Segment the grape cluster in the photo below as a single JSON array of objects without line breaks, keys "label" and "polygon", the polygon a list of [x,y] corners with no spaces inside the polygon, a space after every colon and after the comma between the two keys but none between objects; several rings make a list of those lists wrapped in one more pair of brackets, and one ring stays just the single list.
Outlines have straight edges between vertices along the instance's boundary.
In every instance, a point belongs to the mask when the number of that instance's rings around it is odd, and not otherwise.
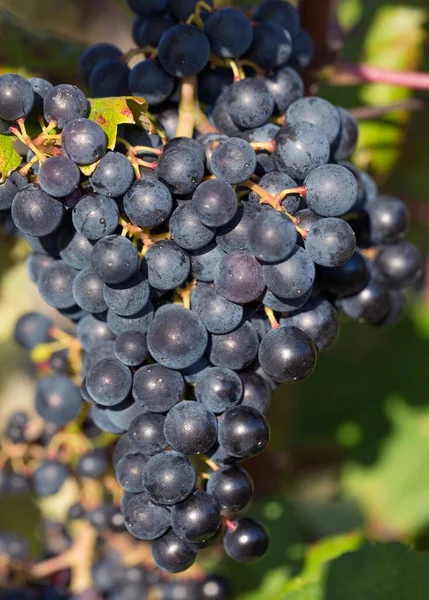
[{"label": "grape cluster", "polygon": [[[90,421],[101,431],[120,435],[113,457],[115,475],[124,493],[121,504],[125,528],[137,539],[152,542],[152,557],[160,569],[173,574],[191,567],[200,549],[222,540],[227,555],[243,563],[265,555],[269,537],[262,524],[241,514],[253,495],[253,482],[240,462],[261,452],[269,441],[269,427],[265,416],[272,390],[280,384],[300,382],[313,372],[318,354],[337,338],[340,311],[356,320],[378,326],[396,322],[405,306],[402,288],[412,284],[421,272],[421,254],[405,237],[408,220],[407,208],[399,199],[379,195],[373,178],[346,161],[356,148],[358,129],[353,115],[318,97],[305,97],[301,76],[291,66],[307,64],[311,47],[291,4],[270,0],[257,7],[251,20],[236,8],[213,9],[208,2],[133,0],[128,3],[139,14],[133,31],[140,47],[154,46],[153,54],[130,71],[119,51],[106,43],[88,49],[81,59],[81,74],[96,95],[136,94],[161,107],[152,118],[163,124],[150,131],[123,125],[113,151],[100,124],[88,118],[88,101],[77,87],[28,81],[17,75],[0,76],[0,119],[19,124],[10,128],[26,143],[22,122],[36,113],[46,120],[44,145],[37,147],[19,174],[11,174],[0,187],[2,209],[10,208],[14,224],[34,249],[26,265],[44,300],[76,324],[77,341],[58,333],[42,315],[26,315],[18,325],[16,336],[21,345],[42,354],[47,343],[63,343],[74,358],[72,377],[83,377],[79,392],[67,369],[38,382],[35,408],[45,421],[61,428],[77,418],[83,399],[89,406]],[[43,495],[46,473],[53,476],[51,463],[35,477],[36,490]],[[189,137],[175,134],[191,111],[194,118]],[[192,111],[184,106],[185,83],[194,88]],[[181,105],[174,101],[175,78],[182,79]],[[53,479],[49,494],[66,475],[62,464]],[[196,94],[209,103],[205,114],[195,102]],[[48,353],[52,369],[54,358],[61,370],[62,358]],[[232,65],[233,79],[224,69]]]}]

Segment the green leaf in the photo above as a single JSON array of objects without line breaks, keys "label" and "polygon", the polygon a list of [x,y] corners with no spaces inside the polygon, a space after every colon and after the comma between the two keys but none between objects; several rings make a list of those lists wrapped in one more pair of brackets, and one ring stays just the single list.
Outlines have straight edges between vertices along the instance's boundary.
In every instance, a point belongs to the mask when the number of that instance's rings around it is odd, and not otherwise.
[{"label": "green leaf", "polygon": [[111,98],[89,99],[91,107],[89,118],[98,123],[105,132],[108,139],[108,149],[114,149],[116,142],[118,125],[123,124],[134,124],[143,122],[139,116],[147,114],[147,103],[143,98],[129,97],[115,97]]},{"label": "green leaf", "polygon": [[20,166],[21,162],[21,157],[16,150],[14,146],[15,137],[11,135],[0,135],[0,176],[2,181],[12,172]]},{"label": "green leaf", "polygon": [[429,407],[410,407],[403,398],[396,395],[389,398],[386,404],[386,412],[391,425],[391,433],[382,446],[376,463],[370,466],[351,464],[344,467],[343,476],[343,484],[347,491],[359,501],[369,521],[376,524],[378,530],[393,532],[399,537],[415,533],[429,521],[429,480],[427,476],[427,458],[429,454]]}]

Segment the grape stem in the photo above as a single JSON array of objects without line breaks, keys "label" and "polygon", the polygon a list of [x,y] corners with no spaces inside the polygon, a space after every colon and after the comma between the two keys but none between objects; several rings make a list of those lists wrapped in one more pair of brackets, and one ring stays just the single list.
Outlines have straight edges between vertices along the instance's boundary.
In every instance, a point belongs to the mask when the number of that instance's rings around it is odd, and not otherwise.
[{"label": "grape stem", "polygon": [[396,110],[414,111],[423,109],[427,106],[427,102],[417,98],[409,98],[402,101],[382,106],[365,106],[353,108],[349,111],[357,120],[364,120],[377,119]]},{"label": "grape stem", "polygon": [[211,124],[208,118],[199,106],[195,108],[195,127],[200,134],[203,135],[210,133],[219,133],[219,130],[215,126]]},{"label": "grape stem", "polygon": [[298,223],[295,217],[294,217],[285,210],[281,203],[284,197],[289,193],[293,194],[300,193],[296,191],[302,188],[290,188],[289,190],[285,190],[278,195],[277,196],[273,196],[270,194],[263,188],[256,183],[250,180],[246,180],[242,182],[241,181],[240,185],[248,188],[259,196],[260,196],[260,202],[269,204],[276,210],[280,211],[284,213],[291,219],[294,224]]},{"label": "grape stem", "polygon": [[272,328],[272,329],[276,329],[280,327],[279,323],[276,318],[273,310],[267,307],[264,307],[264,311],[269,321]]},{"label": "grape stem", "polygon": [[178,122],[175,137],[188,137],[192,138],[194,133],[195,123],[196,92],[197,88],[197,79],[195,74],[194,76],[182,78],[181,87],[181,94],[178,115]]},{"label": "grape stem", "polygon": [[272,142],[254,142],[250,143],[250,144],[255,151],[266,151],[270,153],[274,151],[276,147],[276,145],[275,141],[270,141]]},{"label": "grape stem", "polygon": [[429,90],[429,74],[420,72],[391,70],[363,64],[359,65],[351,64],[341,64],[330,67],[327,67],[321,71],[322,78],[326,78],[332,83],[338,85],[349,85],[358,84],[363,82],[374,83],[381,83],[415,89]]},{"label": "grape stem", "polygon": [[216,471],[220,468],[213,460],[206,456],[201,456],[202,460],[214,471]]},{"label": "grape stem", "polygon": [[178,303],[182,304],[185,309],[190,309],[191,305],[191,297],[192,291],[196,284],[196,280],[187,283],[184,287],[180,287],[176,288],[175,292],[175,296],[174,303]]},{"label": "grape stem", "polygon": [[19,119],[17,122],[19,129],[15,127],[10,127],[9,129],[14,136],[18,139],[34,153],[37,157],[39,162],[43,162],[46,157],[33,142],[28,134],[26,130],[24,119]]}]

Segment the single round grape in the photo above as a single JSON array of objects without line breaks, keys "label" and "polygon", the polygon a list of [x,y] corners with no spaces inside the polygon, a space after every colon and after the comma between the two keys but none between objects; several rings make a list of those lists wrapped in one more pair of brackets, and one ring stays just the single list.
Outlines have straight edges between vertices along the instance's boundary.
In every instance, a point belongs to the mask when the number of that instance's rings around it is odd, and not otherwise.
[{"label": "single round grape", "polygon": [[89,85],[89,82],[91,74],[94,69],[100,62],[111,59],[119,59],[122,54],[121,50],[115,45],[108,43],[98,43],[87,48],[82,54],[79,61],[79,75],[86,85]]},{"label": "single round grape", "polygon": [[185,387],[182,375],[176,371],[171,370],[157,364],[143,366],[134,373],[132,394],[135,399],[146,411],[157,413],[162,413],[168,411],[183,398],[184,391]]},{"label": "single round grape", "polygon": [[269,439],[269,427],[264,415],[257,410],[249,406],[237,406],[229,409],[222,414],[218,422],[218,440],[220,445],[231,455],[240,458],[244,458],[256,455],[263,451],[267,444]]},{"label": "single round grape", "polygon": [[239,326],[243,317],[243,307],[238,304],[231,302],[222,296],[211,286],[197,286],[196,291],[200,289],[201,293],[192,295],[192,309],[200,318],[210,333],[220,334],[229,333]]},{"label": "single round grape", "polygon": [[144,308],[149,301],[150,287],[148,280],[139,270],[131,278],[119,284],[104,284],[103,293],[104,300],[108,308],[118,315],[125,316],[133,316]]},{"label": "single round grape", "polygon": [[308,334],[295,327],[280,327],[271,331],[262,339],[259,350],[259,361],[261,366],[267,374],[276,381],[283,383],[291,383],[301,381],[311,374],[315,366],[317,355],[315,344]]},{"label": "single round grape", "polygon": [[42,273],[38,283],[38,289],[41,296],[49,305],[59,309],[68,308],[72,307],[75,303],[73,292],[73,282],[78,272],[61,261],[55,261],[52,265],[46,268]]},{"label": "single round grape", "polygon": [[355,234],[350,226],[347,222],[337,218],[330,217],[321,220],[312,226],[305,240],[305,247],[312,259],[315,263],[327,267],[337,267],[349,260],[353,254],[356,246]]},{"label": "single round grape", "polygon": [[205,153],[203,148],[199,141],[186,137],[181,136],[173,138],[167,142],[163,149],[163,152],[169,152],[177,149],[192,153],[192,154],[202,162],[205,163]]},{"label": "single round grape", "polygon": [[378,253],[374,263],[376,270],[382,275],[382,281],[385,281],[389,287],[403,287],[408,286],[415,282],[422,272],[422,257],[420,251],[410,241],[404,240],[394,244],[383,246]]},{"label": "single round grape", "polygon": [[409,216],[407,206],[400,200],[393,197],[380,197],[377,202],[370,205],[368,212],[370,227],[370,236],[372,243],[376,245],[383,244],[389,244],[397,241],[405,235],[408,227]]},{"label": "single round grape", "polygon": [[333,156],[336,161],[344,160],[352,155],[356,148],[358,140],[358,123],[351,113],[341,107],[337,107],[340,118],[340,131],[333,145]]},{"label": "single round grape", "polygon": [[94,423],[101,431],[109,433],[118,434],[123,433],[122,429],[113,424],[109,417],[108,411],[106,407],[101,406],[97,405],[92,405],[90,408],[90,415],[91,419]]},{"label": "single round grape", "polygon": [[295,123],[287,123],[276,136],[276,147],[273,153],[274,160],[278,170],[286,173],[295,179],[302,180],[315,168],[328,162],[330,153],[329,141],[322,129],[308,122],[303,121]]},{"label": "single round grape", "polygon": [[298,100],[289,106],[286,112],[286,121],[292,125],[298,125],[303,122],[310,123],[322,129],[326,136],[330,144],[334,143],[339,134],[341,122],[339,113],[335,106],[323,99],[315,96],[310,96]]},{"label": "single round grape", "polygon": [[[55,122],[60,129],[64,129],[67,124],[74,120],[86,117],[89,111],[89,104],[85,95],[80,89],[75,86],[67,84],[62,84],[53,88],[46,96],[44,100],[44,118],[47,123]],[[61,139],[64,145],[64,133]]]},{"label": "single round grape", "polygon": [[78,388],[66,375],[54,375],[45,377],[38,381],[36,390],[35,401],[35,406],[37,413],[41,416],[43,420],[49,423],[53,423],[59,427],[63,426],[75,419],[82,405],[82,399]]},{"label": "single round grape", "polygon": [[20,75],[8,73],[0,77],[0,118],[6,121],[12,121],[26,117],[32,110],[35,98],[35,95],[30,83]]},{"label": "single round grape", "polygon": [[390,299],[389,292],[383,284],[372,278],[367,285],[359,293],[347,297],[341,300],[341,307],[345,314],[351,318],[356,320],[374,325],[381,323],[387,316],[390,310]]},{"label": "single round grape", "polygon": [[65,126],[62,133],[62,146],[67,156],[79,165],[90,165],[100,159],[105,155],[107,147],[107,138],[105,133],[101,127],[94,121],[82,118],[69,121]]},{"label": "single round grape", "polygon": [[216,441],[217,431],[217,424],[215,415],[200,403],[192,401],[182,401],[174,406],[167,414],[164,425],[164,435],[169,445],[175,450],[183,454],[190,455],[203,453],[210,449]]},{"label": "single round grape", "polygon": [[239,207],[235,217],[226,225],[218,229],[216,233],[216,242],[224,252],[228,252],[242,250],[249,250],[248,245],[249,230],[252,220],[258,215],[258,210],[250,204],[246,203]]},{"label": "single round grape", "polygon": [[165,451],[151,457],[146,465],[143,476],[143,482],[146,490],[151,500],[157,504],[168,505],[174,505],[186,499],[193,491],[196,477],[194,468],[185,456],[175,451]]},{"label": "single round grape", "polygon": [[116,201],[112,198],[98,194],[93,193],[85,195],[73,210],[72,218],[74,226],[79,233],[90,240],[98,240],[103,237],[113,233],[117,228],[119,219],[119,209]]},{"label": "single round grape", "polygon": [[90,179],[91,184],[95,191],[105,196],[118,197],[126,193],[134,182],[134,170],[129,160],[124,155],[117,152],[108,152],[100,161]]},{"label": "single round grape", "polygon": [[133,27],[133,36],[137,46],[144,48],[149,46],[153,47],[157,47],[161,38],[165,31],[166,31],[175,25],[174,19],[168,14],[162,14],[164,15],[152,16],[146,18],[138,17],[135,21]]},{"label": "single round grape", "polygon": [[137,331],[141,333],[146,334],[153,319],[154,315],[154,308],[151,301],[148,301],[143,308],[138,312],[129,316],[123,316],[116,314],[113,310],[109,309],[107,313],[107,322],[110,329],[116,336],[128,331]]},{"label": "single round grape", "polygon": [[342,166],[329,164],[320,166],[311,171],[304,180],[304,184],[307,188],[306,197],[308,208],[318,215],[325,217],[334,217],[342,215],[351,210],[357,200],[358,188],[356,180],[352,173]]},{"label": "single round grape", "polygon": [[126,214],[135,225],[142,227],[154,227],[163,223],[169,216],[172,210],[173,204],[172,197],[170,191],[162,182],[155,179],[146,178],[135,182],[124,198],[124,209]]},{"label": "single round grape", "polygon": [[264,125],[270,118],[274,109],[274,98],[263,80],[256,78],[247,78],[234,83],[229,87],[227,98],[227,109],[236,125],[242,129],[254,128]]},{"label": "single round grape", "polygon": [[100,239],[95,245],[91,257],[91,266],[100,278],[107,284],[117,284],[122,283],[134,275],[138,264],[138,259],[136,250],[131,241],[118,235],[109,235]]},{"label": "single round grape", "polygon": [[101,447],[87,452],[80,457],[76,467],[76,474],[81,477],[87,477],[93,479],[99,479],[107,472],[109,465],[108,459],[105,451]]},{"label": "single round grape", "polygon": [[147,460],[142,454],[138,452],[125,454],[115,465],[115,476],[119,484],[124,490],[135,494],[139,494],[145,490],[142,481],[142,476]]},{"label": "single round grape", "polygon": [[99,313],[108,309],[103,297],[103,283],[98,277],[91,267],[86,267],[78,273],[74,279],[73,284],[73,294],[76,304],[86,311],[93,313]]},{"label": "single round grape", "polygon": [[214,150],[211,161],[211,171],[220,180],[233,185],[241,183],[250,177],[254,173],[256,165],[256,155],[253,149],[248,142],[239,138],[232,137],[220,143]]},{"label": "single round grape", "polygon": [[207,369],[196,378],[195,395],[196,399],[211,411],[215,413],[221,413],[231,407],[240,403],[243,396],[243,385],[241,379],[233,370],[225,368],[213,367]]},{"label": "single round grape", "polygon": [[350,296],[354,296],[363,290],[369,282],[370,276],[368,266],[364,257],[356,250],[350,259],[338,267],[328,267],[319,269],[322,284],[326,290],[340,298]]},{"label": "single round grape", "polygon": [[39,182],[42,189],[47,193],[55,197],[64,197],[70,194],[76,189],[80,182],[80,171],[74,162],[66,157],[58,156],[53,156],[41,164],[38,172]]},{"label": "single round grape", "polygon": [[156,170],[157,175],[160,180],[165,183],[174,194],[181,195],[188,194],[194,191],[204,176],[204,164],[197,153],[185,149],[175,148],[162,154],[157,163]]},{"label": "single round grape", "polygon": [[149,17],[163,14],[167,8],[168,0],[127,0],[127,3],[130,9],[135,13],[143,17]]},{"label": "single round grape", "polygon": [[338,314],[332,303],[323,298],[317,298],[308,302],[300,309],[289,317],[280,319],[280,326],[293,326],[305,332],[311,337],[315,344],[318,351],[324,350],[331,345],[338,335],[339,327],[339,319]]},{"label": "single round grape", "polygon": [[110,406],[121,403],[127,396],[131,389],[132,381],[132,376],[130,370],[118,360],[114,358],[105,358],[94,365],[87,373],[86,382],[87,388],[89,393],[96,402],[104,406]]},{"label": "single round grape", "polygon": [[63,227],[59,233],[58,238],[58,242],[59,254],[61,258],[65,263],[74,268],[79,270],[89,265],[92,251],[94,244],[87,239],[87,238],[76,231],[74,227]]},{"label": "single round grape", "polygon": [[293,102],[303,97],[304,93],[304,84],[301,76],[293,69],[289,67],[282,67],[274,72],[273,74],[266,77],[265,82],[272,95],[274,98],[276,110],[280,113],[284,113]]},{"label": "single round grape", "polygon": [[192,277],[201,282],[210,282],[214,280],[214,275],[218,262],[225,252],[214,242],[210,242],[208,245],[198,250],[192,251],[190,252],[191,272]]},{"label": "single round grape", "polygon": [[232,558],[238,562],[247,562],[259,559],[267,552],[269,541],[268,535],[263,525],[257,521],[253,519],[242,517],[232,522],[230,527],[226,530],[223,543],[226,553]]},{"label": "single round grape", "polygon": [[131,441],[138,447],[139,451],[147,456],[156,454],[164,450],[168,444],[164,435],[164,426],[165,418],[163,415],[151,413],[142,413],[133,420],[128,431],[128,435]]},{"label": "single round grape", "polygon": [[64,207],[62,203],[50,196],[45,192],[36,184],[29,184],[17,193],[13,200],[11,208],[11,213],[13,221],[18,229],[24,233],[29,235],[38,237],[45,236],[55,231],[60,225],[62,221],[64,213]]},{"label": "single round grape", "polygon": [[253,15],[253,19],[258,22],[272,21],[278,23],[288,31],[293,39],[300,32],[300,21],[299,14],[296,8],[291,4],[282,0],[267,0],[257,6]]},{"label": "single round grape", "polygon": [[188,277],[190,269],[190,260],[185,251],[172,240],[167,240],[158,242],[151,246],[145,257],[147,269],[147,274],[150,285],[160,290],[171,290],[181,286]]},{"label": "single round grape", "polygon": [[267,382],[259,375],[253,371],[245,371],[240,373],[240,378],[243,385],[243,396],[241,405],[253,407],[263,413],[268,409],[271,401],[271,390]]},{"label": "single round grape", "polygon": [[157,61],[150,59],[145,59],[132,68],[129,74],[128,85],[133,96],[144,97],[149,105],[154,105],[159,104],[166,100],[172,93],[175,85],[174,77],[165,71]]},{"label": "single round grape", "polygon": [[263,69],[272,70],[285,66],[292,53],[293,43],[290,33],[280,24],[273,21],[265,21],[258,24],[254,27],[254,37],[248,53],[249,59],[255,63]]},{"label": "single round grape", "polygon": [[295,226],[290,218],[283,214],[277,211],[264,211],[253,220],[249,229],[249,247],[251,252],[260,260],[266,262],[278,262],[286,259],[294,251],[297,240],[297,234]]},{"label": "single round grape", "polygon": [[245,368],[253,362],[257,355],[259,342],[257,333],[253,326],[247,321],[244,321],[242,325],[233,331],[229,333],[221,335],[211,335],[211,341],[209,357],[212,364],[219,367],[229,368],[235,370],[240,370]]},{"label": "single round grape", "polygon": [[149,352],[157,362],[169,368],[182,369],[194,364],[204,353],[207,346],[208,336],[207,331],[200,319],[191,311],[176,305],[165,305],[158,309],[148,331],[148,344]]},{"label": "single round grape", "polygon": [[106,59],[98,63],[91,72],[89,80],[89,87],[93,96],[102,98],[107,97],[125,96],[129,94],[128,82],[130,70],[127,64],[120,59]]},{"label": "single round grape", "polygon": [[37,284],[39,278],[44,269],[54,263],[54,259],[49,256],[33,252],[26,258],[26,270],[28,275],[33,282]]},{"label": "single round grape", "polygon": [[137,331],[128,331],[119,335],[115,343],[115,352],[116,358],[126,365],[132,367],[140,366],[145,360],[147,356],[147,347],[145,335]]},{"label": "single round grape", "polygon": [[199,220],[205,225],[211,227],[217,227],[225,225],[233,219],[238,209],[238,202],[236,194],[232,187],[224,182],[216,180],[207,180],[199,185],[193,193],[192,202],[192,206]]},{"label": "single round grape", "polygon": [[205,23],[204,32],[208,38],[213,52],[217,55],[223,58],[232,58],[240,56],[248,51],[253,39],[253,29],[250,21],[239,9],[228,7],[223,7],[210,15]]},{"label": "single round grape", "polygon": [[238,251],[225,254],[221,259],[215,273],[215,280],[214,280],[216,291],[230,301],[240,304],[244,304],[255,300],[263,294],[265,287],[262,268],[257,260],[250,252],[244,251]]},{"label": "single round grape", "polygon": [[155,504],[148,499],[146,494],[139,494],[130,500],[127,504],[124,513],[124,520],[126,528],[134,537],[144,540],[153,540],[161,536],[166,533],[170,526],[170,511],[166,508]]},{"label": "single round grape", "polygon": [[0,210],[6,210],[10,209],[14,198],[18,191],[18,187],[12,180],[10,177],[7,177],[3,183],[0,183]]},{"label": "single round grape", "polygon": [[292,54],[289,60],[289,65],[295,68],[302,70],[306,69],[310,64],[313,58],[314,52],[314,47],[313,40],[305,29],[301,29],[297,35],[293,39],[293,45]]},{"label": "single round grape", "polygon": [[68,468],[63,464],[54,460],[44,460],[36,469],[33,474],[34,491],[38,497],[44,497],[52,495],[59,491],[68,476]]},{"label": "single round grape", "polygon": [[225,466],[210,474],[210,477],[207,484],[207,492],[215,498],[219,505],[222,511],[235,512],[243,510],[250,501],[253,494],[253,482],[251,478],[245,470],[237,466]]},{"label": "single round grape", "polygon": [[173,531],[183,540],[194,543],[206,541],[215,535],[221,524],[220,509],[215,499],[210,494],[198,490],[182,502],[174,506],[171,511],[171,523]]},{"label": "single round grape", "polygon": [[284,261],[272,264],[265,264],[263,267],[263,276],[268,289],[274,294],[282,298],[292,299],[301,297],[311,289],[315,279],[315,265],[308,251],[298,246],[297,246],[293,254]]},{"label": "single round grape", "polygon": [[154,541],[152,545],[152,556],[155,563],[158,568],[168,573],[176,573],[187,570],[195,561],[198,552],[195,546],[181,539],[172,530],[160,538]]},{"label": "single round grape", "polygon": [[83,347],[86,352],[91,352],[99,343],[114,340],[115,336],[109,328],[105,320],[101,319],[96,315],[88,314],[81,319],[77,325],[76,334]]},{"label": "single round grape", "polygon": [[[228,111],[228,96],[229,88],[225,86],[225,88],[218,97],[215,103],[211,116],[213,122],[221,134],[209,134],[213,137],[209,138],[211,143],[221,141],[227,139],[227,136],[237,136],[241,134],[240,128],[236,125]],[[211,159],[214,148],[209,145],[206,150],[207,162],[209,168],[211,169]]]},{"label": "single round grape", "polygon": [[178,24],[165,32],[161,37],[158,48],[158,56],[162,66],[171,76],[180,78],[192,76],[202,71],[209,61],[210,53],[210,44],[206,35],[197,28],[192,25],[184,24]]}]

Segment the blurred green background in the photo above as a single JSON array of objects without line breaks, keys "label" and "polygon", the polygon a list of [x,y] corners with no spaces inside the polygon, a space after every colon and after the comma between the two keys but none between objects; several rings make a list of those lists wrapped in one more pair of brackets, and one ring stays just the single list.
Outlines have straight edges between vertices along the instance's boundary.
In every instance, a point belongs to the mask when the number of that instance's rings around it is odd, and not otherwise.
[{"label": "blurred green background", "polygon": [[[345,320],[336,344],[320,356],[315,373],[305,383],[282,387],[275,395],[268,415],[273,431],[269,450],[247,465],[256,482],[256,499],[250,512],[258,516],[268,525],[273,540],[267,557],[255,566],[238,566],[227,560],[219,567],[230,576],[241,600],[305,600],[429,598],[427,555],[410,552],[396,542],[408,543],[418,550],[429,549],[429,290],[427,281],[408,292],[409,306],[403,321],[393,328],[375,329]],[[56,82],[79,82],[75,64],[83,46],[100,41],[114,42],[127,51],[132,45],[130,30],[132,17],[121,0],[0,0],[0,72],[14,71],[45,76]],[[412,220],[410,236],[426,257],[429,247],[429,142],[429,94],[385,85],[337,87],[325,82],[318,92],[336,104],[349,108],[389,105],[413,97],[422,100],[410,110],[396,110],[374,119],[362,121],[360,141],[354,160],[360,167],[368,169],[378,182],[381,192],[396,195],[407,201]],[[338,19],[329,35],[343,42],[341,60],[395,69],[428,71],[428,1],[339,0],[332,2]],[[25,250],[21,244],[4,237],[0,239],[0,273],[2,280],[0,303],[0,413],[5,413],[31,401],[32,385],[26,358],[11,341],[14,320],[23,311],[42,306],[36,292],[26,277],[22,261]],[[324,566],[327,560],[364,545],[363,549]],[[218,556],[211,553],[203,560],[209,567],[218,568]],[[0,527],[12,516],[0,514]]]}]

